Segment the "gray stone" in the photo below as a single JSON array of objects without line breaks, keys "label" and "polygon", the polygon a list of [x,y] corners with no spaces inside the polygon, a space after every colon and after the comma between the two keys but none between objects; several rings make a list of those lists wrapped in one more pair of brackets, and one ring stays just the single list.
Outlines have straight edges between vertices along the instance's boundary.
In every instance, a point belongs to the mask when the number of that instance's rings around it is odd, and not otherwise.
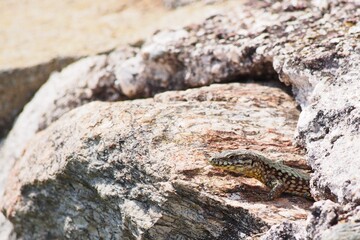
[{"label": "gray stone", "polygon": [[360,223],[358,222],[350,222],[348,223],[340,223],[330,229],[328,229],[322,234],[321,239],[326,240],[359,240],[360,238]]},{"label": "gray stone", "polygon": [[[325,201],[320,201],[315,203],[311,209],[312,211],[307,220],[307,232],[308,238],[315,239],[328,240],[343,240],[348,239],[355,240],[360,239],[360,208],[356,207],[352,204],[345,206],[327,200]],[[348,211],[350,207],[351,211]]]},{"label": "gray stone", "polygon": [[5,217],[1,212],[0,215],[0,239],[9,240],[15,240],[16,238],[16,236],[14,232],[13,231],[13,227],[10,221],[7,219]]},{"label": "gray stone", "polygon": [[59,73],[54,73],[50,78],[35,95],[30,103],[26,105],[22,113],[16,121],[12,130],[4,141],[0,149],[0,195],[2,194],[7,176],[15,161],[20,157],[29,141],[33,135],[42,130],[47,128],[51,123],[55,121],[67,112],[86,103],[97,99],[111,101],[125,99],[125,97],[115,83],[115,77],[112,70],[116,63],[123,61],[133,54],[130,49],[116,51],[108,56],[103,55],[86,58],[79,61],[71,65]]},{"label": "gray stone", "polygon": [[[50,229],[52,236],[110,236],[149,239],[161,234],[168,237],[189,238],[202,236],[222,239],[243,238],[264,232],[269,226],[278,225],[269,232],[274,239],[278,233],[290,236],[298,224],[288,225],[285,220],[302,220],[306,218],[308,206],[303,202],[292,211],[296,198],[283,198],[272,204],[257,205],[264,194],[255,180],[241,179],[241,185],[237,188],[233,177],[206,168],[206,153],[225,149],[246,148],[264,152],[271,158],[301,162],[301,151],[293,146],[290,136],[295,132],[296,143],[307,150],[306,158],[313,170],[311,189],[316,201],[306,224],[309,239],[320,239],[335,233],[349,232],[356,236],[360,200],[359,165],[360,81],[358,72],[360,59],[359,34],[357,30],[360,8],[358,3],[341,1],[297,1],[290,3],[284,2],[271,3],[255,2],[226,13],[208,18],[203,23],[191,25],[183,29],[158,32],[136,52],[118,60],[107,60],[110,56],[101,56],[74,65],[60,74],[70,83],[59,92],[28,104],[28,108],[36,109],[36,113],[18,117],[24,125],[17,123],[2,147],[2,153],[9,157],[1,158],[0,167],[6,179],[10,171],[5,197],[1,199],[6,216],[14,223],[15,232],[22,235],[35,228],[34,237],[44,237],[42,229]],[[294,132],[297,115],[296,105],[283,96],[275,98],[260,86],[250,84],[259,78],[264,86],[274,86],[266,81],[276,78],[292,88],[296,100],[302,110]],[[197,87],[231,81],[248,82],[240,87],[231,85],[179,92],[167,92],[146,100],[137,100],[121,103],[93,103],[80,108],[75,108],[94,100],[120,100],[150,97],[159,92]],[[88,67],[82,72],[82,63],[95,60],[94,68]],[[75,83],[81,76],[91,76],[88,81]],[[34,117],[27,134],[25,122]],[[245,215],[246,222],[240,222],[237,212]],[[173,205],[180,214],[169,211]],[[55,229],[61,222],[65,228]],[[49,89],[56,85],[49,80]],[[208,208],[216,213],[210,217]],[[214,185],[208,183],[211,176]],[[241,193],[232,194],[238,188]],[[248,228],[250,222],[255,229]]]},{"label": "gray stone", "polygon": [[306,230],[308,238],[315,239],[321,239],[321,236],[325,230],[326,230],[337,224],[339,222],[342,211],[342,207],[340,205],[329,200],[319,201],[315,203],[312,207],[312,211],[307,220],[308,222]]},{"label": "gray stone", "polygon": [[[301,158],[300,152],[288,144],[295,126],[296,112],[291,97],[278,88],[253,84],[238,84],[218,85],[181,92],[169,92],[158,95],[153,99],[138,100],[115,103],[93,102],[68,113],[31,138],[31,143],[17,161],[7,181],[5,195],[0,201],[4,214],[14,225],[14,230],[19,238],[30,239],[48,238],[129,239],[235,239],[242,239],[265,231],[270,224],[280,223],[286,219],[305,219],[307,210],[311,203],[296,197],[285,196],[275,202],[266,202],[267,190],[255,180],[240,178],[219,172],[209,166],[207,162],[208,155],[226,148],[244,148],[242,141],[259,141],[251,147],[275,158]],[[280,137],[277,145],[273,145],[274,136]],[[262,98],[253,98],[253,94],[261,94]]]},{"label": "gray stone", "polygon": [[24,68],[4,69],[0,70],[0,137],[4,136],[10,129],[16,117],[21,111],[26,103],[30,100],[33,95],[48,78],[53,71],[58,71],[79,58],[77,57],[66,57],[62,58],[56,58],[44,63],[29,67]]},{"label": "gray stone", "polygon": [[272,226],[267,233],[260,238],[262,240],[304,240],[305,238],[305,223],[304,221],[300,222],[301,221],[294,222],[286,221],[282,223],[281,224]]}]

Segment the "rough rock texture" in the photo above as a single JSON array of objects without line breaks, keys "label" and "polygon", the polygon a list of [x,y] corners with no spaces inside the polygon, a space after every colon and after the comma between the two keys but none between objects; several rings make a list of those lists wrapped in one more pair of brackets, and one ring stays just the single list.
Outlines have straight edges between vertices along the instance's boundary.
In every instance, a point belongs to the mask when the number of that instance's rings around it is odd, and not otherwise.
[{"label": "rough rock texture", "polygon": [[[35,136],[15,166],[6,186],[6,193],[1,202],[4,213],[14,225],[17,236],[27,239],[72,237],[85,237],[91,239],[105,238],[124,239],[177,239],[181,238],[204,239],[214,238],[223,239],[244,238],[264,231],[270,225],[289,219],[304,219],[310,202],[298,197],[286,197],[273,202],[265,201],[267,190],[255,180],[235,177],[212,169],[207,163],[208,155],[226,148],[251,148],[283,160],[301,158],[300,152],[289,143],[296,122],[297,112],[291,98],[279,88],[254,84],[231,84],[214,86],[182,92],[170,92],[158,95],[153,99],[130,101],[119,103],[106,103],[94,102],[70,112]],[[247,147],[246,142],[253,142]]]},{"label": "rough rock texture", "polygon": [[[300,154],[291,144],[290,136],[293,130],[277,123],[276,112],[261,120],[254,120],[257,110],[244,114],[248,109],[235,106],[231,114],[224,110],[218,111],[220,99],[238,100],[224,90],[218,95],[211,93],[199,93],[194,90],[174,96],[169,93],[159,95],[151,105],[151,99],[117,104],[91,104],[75,110],[62,117],[65,112],[91,100],[79,101],[77,95],[73,96],[74,105],[68,100],[63,107],[36,109],[50,121],[37,117],[35,126],[46,125],[33,131],[16,151],[25,154],[15,154],[6,141],[2,150],[10,158],[2,158],[0,164],[17,162],[8,181],[6,197],[1,200],[5,213],[14,224],[15,230],[21,237],[33,227],[32,222],[37,224],[36,236],[43,236],[42,229],[48,229],[55,236],[69,235],[108,236],[105,226],[96,231],[91,222],[111,221],[109,233],[125,236],[146,238],[172,232],[168,223],[176,220],[175,230],[185,238],[203,236],[221,239],[241,238],[264,231],[263,227],[278,224],[271,232],[272,236],[291,236],[291,232],[301,231],[301,225],[281,223],[286,218],[303,219],[305,215],[296,211],[307,208],[303,205],[289,210],[289,203],[282,200],[271,203],[253,204],[262,200],[261,188],[249,179],[249,188],[246,184],[237,189],[231,175],[208,173],[205,167],[206,153],[231,148],[250,148],[267,153],[269,157],[300,160]],[[350,236],[357,236],[359,217],[360,187],[359,179],[360,131],[359,95],[360,27],[360,6],[355,1],[329,1],[252,2],[224,15],[216,15],[199,24],[194,24],[182,29],[157,32],[133,57],[121,59],[108,73],[112,79],[109,89],[115,88],[124,99],[148,97],[162,91],[204,86],[217,82],[244,81],[249,78],[266,80],[278,76],[281,81],[291,86],[297,101],[302,108],[296,132],[296,142],[307,150],[307,159],[314,171],[311,186],[315,199],[331,199],[316,203],[306,223],[308,239],[323,239],[349,232]],[[238,101],[244,104],[255,101],[254,105],[271,109],[266,103],[272,100],[281,105],[283,101],[269,98],[265,103],[260,101],[266,94],[256,86],[246,90],[252,97]],[[176,213],[169,211],[164,202],[177,205],[176,199],[186,199],[192,210],[197,209],[204,215],[186,214],[189,209]],[[203,210],[215,205],[213,211],[231,214],[217,215],[223,221],[220,225]],[[46,217],[50,225],[41,228],[44,210],[50,212]],[[98,205],[102,212],[93,216],[87,211]],[[245,222],[233,215],[238,211],[247,216]],[[64,199],[59,202],[51,197],[58,191]],[[259,124],[266,133],[260,131],[248,123]],[[266,209],[286,217],[273,217]],[[106,65],[100,65],[96,72],[103,73]],[[191,222],[200,228],[188,231]],[[141,184],[147,185],[144,191],[136,190]],[[247,228],[249,221],[255,225],[253,230]],[[51,97],[51,101],[61,101],[59,96]],[[65,228],[51,227],[62,222]],[[185,104],[187,111],[175,104]],[[119,199],[117,186],[123,191]],[[240,190],[240,195],[233,195],[234,190]],[[209,185],[210,177],[217,180]],[[59,114],[56,109],[67,109]],[[216,125],[219,116],[223,121]],[[287,209],[279,212],[276,207]],[[159,108],[157,114],[150,111]],[[120,153],[122,148],[130,151]],[[161,216],[171,217],[168,221]],[[190,99],[196,102],[190,106]],[[244,209],[252,214],[244,214]],[[288,108],[294,111],[295,105]],[[266,139],[266,144],[259,142]]]},{"label": "rough rock texture", "polygon": [[350,239],[360,239],[360,226],[359,222],[360,216],[360,206],[355,206],[357,207],[352,206],[351,209],[346,209],[350,206],[342,206],[329,200],[316,202],[312,207],[312,212],[308,219],[307,229],[306,229],[308,238],[317,239],[330,239],[334,240],[337,239],[341,240]]},{"label": "rough rock texture", "polygon": [[316,202],[312,208],[312,212],[308,219],[309,223],[306,230],[307,230],[308,235],[316,239],[320,239],[323,232],[339,222],[339,216],[341,213],[341,209],[340,205],[334,203],[329,200],[325,200],[327,201],[322,201]]},{"label": "rough rock texture", "polygon": [[349,222],[345,223],[340,223],[332,228],[333,229],[326,229],[322,235],[322,239],[331,240],[356,240],[360,239],[360,223],[358,222]]},{"label": "rough rock texture", "polygon": [[10,128],[15,118],[33,95],[48,78],[53,71],[58,71],[79,58],[68,57],[66,58],[57,58],[45,63],[40,64],[31,67],[0,70],[0,138],[6,134]]},{"label": "rough rock texture", "polygon": [[111,101],[125,99],[124,95],[116,82],[116,79],[113,72],[115,65],[134,55],[133,50],[130,48],[116,51],[107,56],[103,55],[86,58],[79,61],[70,66],[60,73],[54,73],[46,83],[36,94],[30,104],[25,107],[22,113],[18,118],[12,130],[4,142],[0,152],[0,159],[6,160],[0,162],[0,195],[3,191],[4,187],[4,181],[7,177],[7,173],[14,163],[15,159],[19,158],[28,142],[35,133],[44,129],[50,124],[55,121],[65,113],[88,102],[96,100],[102,100]]},{"label": "rough rock texture", "polygon": [[21,2],[9,0],[2,0],[0,4],[0,128],[0,139],[9,131],[14,119],[38,89],[48,78],[52,71],[58,71],[81,56],[89,56],[106,52],[119,46],[130,44],[134,46],[140,46],[144,39],[160,29],[181,27],[194,22],[202,21],[206,17],[230,8],[234,5],[239,5],[233,1],[228,1],[211,5],[201,2],[184,7],[175,11],[162,7],[162,0],[124,0],[120,1],[114,0],[89,0],[85,2],[82,0],[60,1],[34,0],[30,2]]},{"label": "rough rock texture", "polygon": [[264,240],[270,240],[274,239],[281,240],[301,240],[305,239],[305,233],[304,228],[305,224],[303,220],[302,222],[299,221],[295,223],[296,222],[293,222],[287,221],[283,223],[278,225],[275,225],[268,230],[265,235],[264,235],[259,239]]}]

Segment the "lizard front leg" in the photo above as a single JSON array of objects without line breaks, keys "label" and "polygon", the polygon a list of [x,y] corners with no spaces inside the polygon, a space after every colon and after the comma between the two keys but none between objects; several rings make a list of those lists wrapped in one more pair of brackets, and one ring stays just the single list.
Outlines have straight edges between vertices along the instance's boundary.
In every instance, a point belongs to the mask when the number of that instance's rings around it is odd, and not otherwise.
[{"label": "lizard front leg", "polygon": [[279,197],[285,190],[285,186],[286,186],[283,182],[277,179],[272,179],[269,183],[268,181],[267,187],[268,185],[271,189],[270,194],[269,192],[268,199],[271,200],[272,200]]}]

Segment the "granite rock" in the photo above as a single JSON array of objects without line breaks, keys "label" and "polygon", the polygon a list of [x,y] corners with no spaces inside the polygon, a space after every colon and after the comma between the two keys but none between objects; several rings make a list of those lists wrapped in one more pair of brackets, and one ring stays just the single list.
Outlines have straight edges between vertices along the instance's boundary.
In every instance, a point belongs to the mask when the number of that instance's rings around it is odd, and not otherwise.
[{"label": "granite rock", "polygon": [[[18,238],[33,239],[49,238],[128,239],[207,239],[211,238],[224,239],[245,238],[264,232],[269,226],[290,219],[294,220],[305,219],[311,202],[305,201],[299,197],[286,196],[274,202],[266,200],[268,190],[256,180],[236,177],[217,171],[207,164],[208,155],[228,148],[251,148],[273,158],[301,160],[301,152],[289,143],[298,113],[290,96],[275,85],[238,84],[218,85],[181,92],[169,92],[157,95],[152,99],[137,100],[113,103],[93,102],[69,112],[32,138],[31,142],[15,164],[7,181],[5,195],[1,202],[2,211],[12,223]],[[254,98],[253,94],[261,94],[262,98]],[[245,142],[253,142],[253,146],[245,146]]]},{"label": "granite rock", "polygon": [[[265,232],[270,226],[274,226],[267,236],[291,236],[304,231],[303,221],[308,213],[306,203],[297,203],[296,212],[289,208],[297,199],[285,198],[275,203],[256,203],[262,200],[261,187],[251,180],[240,179],[247,183],[236,189],[234,177],[206,170],[206,152],[237,148],[250,148],[264,153],[275,159],[302,161],[300,149],[292,145],[291,136],[295,131],[295,141],[298,146],[307,150],[305,157],[313,170],[311,189],[316,201],[305,224],[308,239],[318,239],[350,233],[357,234],[359,215],[360,184],[359,179],[360,131],[359,66],[360,54],[359,37],[360,7],[356,1],[332,1],[252,2],[238,7],[231,12],[215,15],[198,24],[194,24],[182,29],[158,31],[136,51],[124,58],[107,63],[108,56],[94,57],[99,64],[82,72],[86,76],[95,76],[95,89],[101,89],[100,94],[95,94],[87,82],[78,94],[71,86],[59,90],[64,94],[48,96],[43,104],[60,102],[49,108],[39,107],[35,100],[26,107],[36,109],[35,119],[29,135],[11,138],[12,134],[26,135],[22,127],[15,126],[4,144],[0,164],[8,182],[5,195],[1,200],[5,214],[11,221],[18,236],[45,237],[43,229],[49,229],[49,236],[89,237],[108,236],[147,239],[162,236],[202,239],[201,236],[223,239],[244,238]],[[302,111],[297,118],[297,106],[282,97],[272,97],[260,86],[251,85],[255,80],[265,86],[277,78],[290,87]],[[198,87],[215,83],[227,83],[234,81],[246,83],[240,86],[226,85],[182,92],[167,92],[156,96],[152,99],[127,101],[120,103],[93,103],[77,108],[93,100],[120,100],[151,97],[160,92]],[[61,72],[73,87],[77,78],[65,74],[68,70]],[[82,63],[69,67],[77,74],[81,73]],[[286,119],[276,106],[289,111]],[[245,222],[239,222],[237,211],[245,216]],[[214,218],[207,213],[209,208],[218,215]],[[6,146],[20,139],[16,148]],[[181,214],[170,211],[172,204]],[[293,221],[290,225],[285,221],[290,215]],[[209,185],[210,177],[218,180]],[[108,228],[102,225],[105,220],[109,222]],[[61,223],[64,228],[51,227]],[[58,196],[63,201],[58,201],[51,196]],[[167,223],[177,221],[176,227]],[[106,82],[99,88],[100,79]],[[275,217],[269,213],[281,213]],[[70,92],[69,98],[61,99]],[[52,89],[52,83],[45,87]],[[198,226],[194,229],[188,223]],[[263,110],[251,109],[256,106]],[[196,208],[200,214],[194,214]],[[35,227],[36,231],[28,232]]]},{"label": "granite rock", "polygon": [[58,71],[78,59],[78,57],[64,57],[62,58],[56,58],[44,63],[29,67],[24,68],[4,69],[0,70],[0,138],[6,135],[11,128],[13,122],[24,106],[31,98],[40,87],[49,77],[53,71]]}]

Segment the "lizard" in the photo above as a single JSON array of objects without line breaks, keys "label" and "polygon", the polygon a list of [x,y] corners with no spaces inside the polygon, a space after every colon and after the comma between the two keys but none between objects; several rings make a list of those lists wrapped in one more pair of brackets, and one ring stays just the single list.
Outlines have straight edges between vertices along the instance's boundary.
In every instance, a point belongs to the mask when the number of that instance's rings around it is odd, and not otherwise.
[{"label": "lizard", "polygon": [[258,180],[271,189],[271,190],[268,196],[269,200],[272,200],[279,197],[284,192],[303,197],[313,200],[310,191],[309,183],[310,179],[310,175],[298,169],[292,168],[281,163],[273,161],[257,153],[247,150],[229,150],[214,155],[209,159],[209,163],[213,166],[222,169],[237,173],[239,173],[245,177],[254,178]]}]

